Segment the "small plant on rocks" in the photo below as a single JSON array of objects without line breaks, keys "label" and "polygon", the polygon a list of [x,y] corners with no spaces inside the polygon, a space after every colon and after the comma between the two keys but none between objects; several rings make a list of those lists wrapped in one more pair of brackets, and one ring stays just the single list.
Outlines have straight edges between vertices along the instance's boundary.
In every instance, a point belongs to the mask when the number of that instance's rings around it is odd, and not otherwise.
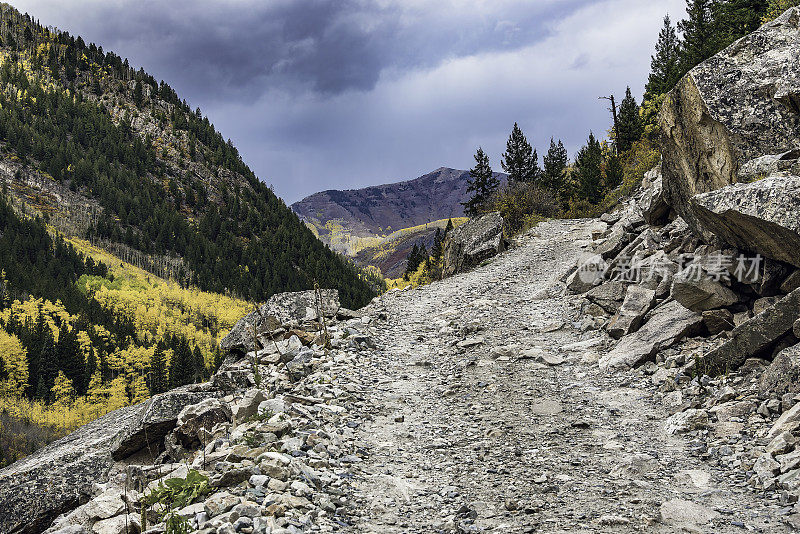
[{"label": "small plant on rocks", "polygon": [[[160,504],[164,507],[160,517],[165,523],[167,534],[182,534],[190,532],[189,525],[186,519],[175,512],[180,509],[191,504],[199,498],[211,492],[208,476],[200,474],[197,470],[192,469],[187,474],[186,478],[171,478],[162,482],[146,496],[143,501],[144,507]],[[142,516],[146,516],[144,509]]]}]

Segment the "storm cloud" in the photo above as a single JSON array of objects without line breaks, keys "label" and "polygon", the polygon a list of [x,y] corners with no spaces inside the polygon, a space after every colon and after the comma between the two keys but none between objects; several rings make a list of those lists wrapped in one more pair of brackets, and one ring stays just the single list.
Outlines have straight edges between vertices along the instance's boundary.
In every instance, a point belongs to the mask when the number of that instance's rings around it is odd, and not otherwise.
[{"label": "storm cloud", "polygon": [[664,13],[680,18],[684,0],[297,0],[193,2],[188,1],[23,0],[14,5],[42,22],[73,33],[115,52],[173,86],[193,107],[200,106],[227,138],[231,138],[255,172],[289,202],[321,189],[358,187],[416,177],[439,166],[470,167],[476,146],[485,147],[497,169],[507,133],[516,120],[542,153],[552,136],[563,139],[573,152],[591,130],[604,135],[609,116],[599,96],[623,93],[627,84],[640,94],[648,71],[650,55]]}]

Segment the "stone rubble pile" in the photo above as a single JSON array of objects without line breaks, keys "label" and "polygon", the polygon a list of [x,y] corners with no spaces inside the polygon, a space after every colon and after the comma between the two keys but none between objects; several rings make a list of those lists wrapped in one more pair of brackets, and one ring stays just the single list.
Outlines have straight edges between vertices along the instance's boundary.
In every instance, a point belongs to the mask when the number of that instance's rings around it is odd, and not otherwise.
[{"label": "stone rubble pile", "polygon": [[316,316],[313,292],[279,295],[266,308],[281,300],[283,320],[257,322],[254,343],[240,333],[251,331],[257,312],[242,319],[226,341],[230,354],[207,386],[215,394],[182,408],[159,444],[151,440],[148,448],[111,465],[106,482],[95,481],[85,503],[58,516],[45,532],[52,534],[154,534],[166,532],[162,504],[142,506],[143,499],[167,479],[186,479],[192,469],[208,479],[209,492],[174,512],[194,531],[207,534],[331,532],[350,525],[350,483],[367,453],[356,438],[355,430],[363,423],[363,385],[353,373],[355,360],[369,358],[373,348],[373,321],[368,307],[359,313],[339,308],[336,291],[326,293],[322,309],[333,310],[324,321]]},{"label": "stone rubble pile", "polygon": [[666,433],[686,435],[693,452],[731,469],[731,477],[790,507],[800,498],[800,388],[800,184],[797,161],[800,156],[800,114],[785,102],[783,91],[797,95],[797,87],[788,83],[800,70],[800,9],[795,8],[695,69],[669,94],[660,119],[666,143],[663,164],[646,175],[642,190],[617,211],[594,224],[593,242],[576,268],[563,280],[572,292],[584,295],[582,329],[604,331],[619,342],[599,359],[601,370],[630,373],[657,388],[670,415],[664,426]]}]

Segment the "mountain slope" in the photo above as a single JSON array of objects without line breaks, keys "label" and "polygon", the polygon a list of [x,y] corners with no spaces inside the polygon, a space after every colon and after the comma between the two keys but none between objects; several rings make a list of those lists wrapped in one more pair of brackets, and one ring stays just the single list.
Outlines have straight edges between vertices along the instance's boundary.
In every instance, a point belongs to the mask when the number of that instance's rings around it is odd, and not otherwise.
[{"label": "mountain slope", "polygon": [[[416,179],[347,191],[331,190],[316,193],[290,206],[306,223],[314,227],[321,240],[337,250],[353,256],[364,247],[380,245],[382,238],[396,231],[444,219],[464,216],[462,203],[470,197],[466,192],[469,172],[443,167]],[[498,173],[498,178],[505,181],[506,176]]]},{"label": "mountain slope", "polygon": [[262,301],[275,292],[313,288],[314,283],[339,289],[345,306],[358,307],[374,296],[355,270],[325,248],[246,165],[230,142],[226,142],[199,110],[194,111],[164,82],[159,83],[141,69],[137,71],[119,57],[81,39],[44,27],[6,5],[2,5],[0,88],[0,139],[5,157],[1,170],[14,198],[51,217],[62,230],[138,254],[149,267],[169,265],[170,276],[206,290],[231,293],[251,300]]},{"label": "mountain slope", "polygon": [[244,163],[232,143],[225,141],[199,109],[193,111],[168,85],[130,67],[127,61],[79,38],[43,26],[4,3],[0,6],[0,288],[0,466],[26,455],[47,440],[121,406],[140,402],[155,392],[206,379],[219,363],[219,340],[251,306],[277,292],[326,287],[339,289],[342,305],[358,309],[375,295],[359,270],[326,247]]}]

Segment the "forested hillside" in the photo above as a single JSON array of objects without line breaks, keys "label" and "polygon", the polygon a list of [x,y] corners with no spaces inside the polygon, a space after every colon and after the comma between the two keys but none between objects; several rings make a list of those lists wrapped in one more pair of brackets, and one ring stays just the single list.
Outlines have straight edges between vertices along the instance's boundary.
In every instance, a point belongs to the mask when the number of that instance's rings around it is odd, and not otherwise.
[{"label": "forested hillside", "polygon": [[127,61],[79,38],[42,25],[8,5],[0,4],[0,335],[0,465],[25,455],[50,439],[115,408],[143,400],[151,394],[208,377],[219,362],[218,342],[251,306],[277,292],[313,288],[315,283],[339,290],[343,305],[356,309],[375,296],[363,273],[324,246],[245,164],[232,144],[221,136],[199,109],[193,111],[170,86],[130,67]]},{"label": "forested hillside", "polygon": [[178,256],[183,264],[172,273],[180,280],[210,291],[232,293],[251,300],[263,300],[275,292],[311,288],[315,279],[322,286],[339,288],[345,306],[361,306],[373,295],[355,270],[321,245],[264,183],[248,168],[230,142],[225,141],[198,109],[193,111],[168,85],[130,67],[126,60],[73,36],[44,27],[5,4],[2,8],[0,87],[0,136],[7,159],[20,163],[14,174],[18,180],[32,171],[87,198],[91,209],[84,214],[85,236],[120,243],[145,254]]}]

